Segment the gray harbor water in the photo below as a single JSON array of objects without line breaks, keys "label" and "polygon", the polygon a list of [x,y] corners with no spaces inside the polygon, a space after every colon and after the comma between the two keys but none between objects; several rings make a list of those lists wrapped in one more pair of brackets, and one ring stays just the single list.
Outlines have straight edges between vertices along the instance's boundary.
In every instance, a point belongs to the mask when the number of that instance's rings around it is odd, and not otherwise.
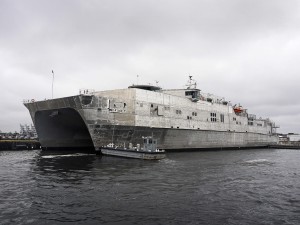
[{"label": "gray harbor water", "polygon": [[0,224],[132,224],[281,224],[300,224],[300,150],[266,149],[250,150],[206,151],[200,152],[174,153],[168,154],[166,159],[158,161],[147,161],[90,155],[81,153],[67,153],[43,152],[39,150],[29,151],[0,151]]}]

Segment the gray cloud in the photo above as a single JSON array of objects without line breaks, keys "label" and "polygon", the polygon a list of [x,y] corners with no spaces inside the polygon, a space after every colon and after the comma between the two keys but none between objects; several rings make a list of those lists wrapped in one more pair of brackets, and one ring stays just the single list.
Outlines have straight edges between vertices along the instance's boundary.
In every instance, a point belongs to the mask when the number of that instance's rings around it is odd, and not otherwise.
[{"label": "gray cloud", "polygon": [[140,82],[153,83],[158,79],[164,88],[179,88],[184,86],[188,73],[194,76],[203,91],[223,96],[235,103],[240,103],[254,113],[266,117],[271,117],[282,127],[281,132],[300,132],[299,123],[300,119],[298,94],[300,46],[300,9],[299,2],[295,0],[286,1],[280,0],[200,0],[174,1],[166,0],[158,2],[147,0],[132,0],[128,1],[114,0],[55,0],[51,1],[39,0],[0,0],[0,87],[4,96],[0,101],[1,109],[0,130],[18,130],[19,123],[30,122],[29,114],[21,103],[23,99],[42,99],[51,97],[51,69],[55,70],[55,97],[77,94],[79,88],[92,88],[96,90],[123,88],[136,81],[136,75],[140,74]]}]

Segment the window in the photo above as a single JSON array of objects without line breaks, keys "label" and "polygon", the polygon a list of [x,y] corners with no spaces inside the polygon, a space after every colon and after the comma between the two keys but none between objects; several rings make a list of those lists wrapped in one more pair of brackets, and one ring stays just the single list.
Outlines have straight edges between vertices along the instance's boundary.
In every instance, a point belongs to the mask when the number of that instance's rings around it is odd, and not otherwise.
[{"label": "window", "polygon": [[220,114],[220,120],[223,124],[224,122],[224,114]]},{"label": "window", "polygon": [[186,91],[185,94],[185,96],[191,96],[192,98],[196,98],[198,94],[198,92],[196,91]]},{"label": "window", "polygon": [[176,114],[182,114],[181,110],[176,110]]},{"label": "window", "polygon": [[217,122],[216,113],[210,113],[211,117],[211,122]]}]

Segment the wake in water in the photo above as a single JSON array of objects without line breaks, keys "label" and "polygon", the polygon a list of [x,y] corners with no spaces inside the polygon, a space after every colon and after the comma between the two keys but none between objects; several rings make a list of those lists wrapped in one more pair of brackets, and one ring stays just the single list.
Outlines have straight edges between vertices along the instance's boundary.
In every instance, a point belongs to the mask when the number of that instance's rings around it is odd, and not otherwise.
[{"label": "wake in water", "polygon": [[79,153],[76,153],[74,154],[57,155],[44,155],[40,157],[42,158],[55,158],[70,157],[77,157],[90,155],[91,154]]},{"label": "wake in water", "polygon": [[255,159],[251,160],[248,160],[243,162],[243,164],[252,165],[271,165],[275,163],[273,162],[272,162],[266,159]]},{"label": "wake in water", "polygon": [[266,159],[256,159],[254,160],[250,160],[244,162],[246,163],[250,163],[248,164],[256,163],[254,164],[258,163],[261,163],[270,162]]}]

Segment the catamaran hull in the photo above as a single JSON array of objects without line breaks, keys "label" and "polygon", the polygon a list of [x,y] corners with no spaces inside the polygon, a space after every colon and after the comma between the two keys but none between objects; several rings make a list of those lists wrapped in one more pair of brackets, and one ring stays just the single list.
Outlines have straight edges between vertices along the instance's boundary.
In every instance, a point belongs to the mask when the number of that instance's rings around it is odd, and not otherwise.
[{"label": "catamaran hull", "polygon": [[128,146],[130,142],[134,145],[139,144],[141,145],[142,137],[153,136],[158,139],[158,148],[169,150],[215,149],[232,148],[266,147],[277,142],[276,136],[246,132],[214,131],[209,130],[166,128],[156,128],[133,126],[128,126],[97,124],[88,124],[74,109],[66,108],[59,109],[36,111],[34,119],[36,128],[39,135],[39,139],[41,144],[44,149],[98,149],[111,143],[121,146]]}]

